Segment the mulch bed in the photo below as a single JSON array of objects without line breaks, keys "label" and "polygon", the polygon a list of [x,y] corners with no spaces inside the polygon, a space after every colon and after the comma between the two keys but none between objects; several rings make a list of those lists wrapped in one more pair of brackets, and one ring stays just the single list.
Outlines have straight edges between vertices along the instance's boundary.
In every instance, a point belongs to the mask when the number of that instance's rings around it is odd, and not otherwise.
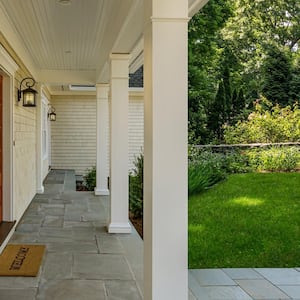
[{"label": "mulch bed", "polygon": [[133,216],[130,212],[129,216],[130,220],[138,233],[139,233],[140,236],[143,240],[143,218],[137,218],[133,217]]}]

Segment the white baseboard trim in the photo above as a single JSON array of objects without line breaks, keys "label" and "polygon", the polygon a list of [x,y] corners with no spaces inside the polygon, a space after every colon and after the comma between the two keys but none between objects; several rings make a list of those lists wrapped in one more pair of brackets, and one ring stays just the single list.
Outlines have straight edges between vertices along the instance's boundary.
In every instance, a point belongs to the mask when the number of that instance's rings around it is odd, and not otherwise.
[{"label": "white baseboard trim", "polygon": [[96,186],[94,190],[96,196],[108,196],[110,193],[108,189],[98,189]]},{"label": "white baseboard trim", "polygon": [[110,223],[108,227],[108,232],[111,233],[131,233],[132,231],[131,226],[128,222],[126,223]]}]

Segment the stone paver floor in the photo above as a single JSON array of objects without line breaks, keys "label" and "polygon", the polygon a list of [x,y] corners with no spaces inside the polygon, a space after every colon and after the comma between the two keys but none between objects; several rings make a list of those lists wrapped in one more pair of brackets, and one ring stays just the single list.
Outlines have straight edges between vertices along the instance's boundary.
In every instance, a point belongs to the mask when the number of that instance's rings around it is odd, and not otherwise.
[{"label": "stone paver floor", "polygon": [[[45,244],[47,248],[38,277],[0,277],[0,300],[103,300],[137,300],[142,299],[143,274],[143,242],[135,231],[131,234],[107,234],[106,229],[109,210],[109,197],[94,196],[92,192],[75,192],[75,172],[62,170],[52,170],[44,182],[45,194],[36,195],[23,217],[9,243]],[[270,300],[289,299],[300,300],[300,268],[293,269],[227,269],[189,270],[189,300]]]},{"label": "stone paver floor", "polygon": [[47,248],[38,277],[0,277],[0,300],[31,300],[35,299],[56,300],[114,300],[119,299],[141,300],[143,244],[136,232],[127,235],[109,234],[106,231],[108,216],[109,201],[108,197],[95,197],[92,192],[75,192],[75,177],[72,171],[55,170],[50,172],[44,184],[45,194],[36,195],[23,217],[9,243],[38,244],[44,244]]}]

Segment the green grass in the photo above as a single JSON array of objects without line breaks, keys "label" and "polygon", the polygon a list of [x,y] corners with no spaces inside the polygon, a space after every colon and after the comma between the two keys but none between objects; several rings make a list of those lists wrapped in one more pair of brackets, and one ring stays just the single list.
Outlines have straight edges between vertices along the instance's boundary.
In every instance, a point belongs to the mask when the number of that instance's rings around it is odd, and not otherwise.
[{"label": "green grass", "polygon": [[190,197],[189,202],[189,268],[248,267],[300,267],[300,173],[249,173],[247,174],[237,174],[229,176],[228,180],[217,185],[204,193]]}]

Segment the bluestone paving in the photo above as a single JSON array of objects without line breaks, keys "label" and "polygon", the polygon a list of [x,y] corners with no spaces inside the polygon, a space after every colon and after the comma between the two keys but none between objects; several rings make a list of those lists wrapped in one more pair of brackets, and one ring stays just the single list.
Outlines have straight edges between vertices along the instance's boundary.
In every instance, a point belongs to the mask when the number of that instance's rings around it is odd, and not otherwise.
[{"label": "bluestone paving", "polygon": [[279,285],[278,287],[287,295],[292,298],[296,300],[300,300],[300,285],[296,286],[290,285]]},{"label": "bluestone paving", "polygon": [[[209,299],[207,300],[252,300],[252,298],[244,291],[239,287],[237,286],[203,286],[205,287],[200,287],[204,296],[203,300]],[[197,299],[202,300],[202,295],[201,295],[197,297]]]},{"label": "bluestone paving", "polygon": [[121,300],[119,299],[126,300],[140,300],[142,299],[140,295],[139,294],[137,286],[135,282],[136,281],[119,281],[113,280],[111,281],[105,281],[105,285],[107,293],[108,299],[109,300]]},{"label": "bluestone paving", "polygon": [[218,285],[226,286],[227,285],[236,285],[236,284],[223,270],[219,269],[205,269],[201,270],[191,270],[190,272],[193,277],[203,286]]},{"label": "bluestone paving", "polygon": [[120,255],[98,254],[92,254],[86,253],[84,254],[74,254],[73,276],[74,278],[89,279],[108,279],[129,280],[133,279],[132,273],[124,256]]},{"label": "bluestone paving", "polygon": [[253,269],[245,268],[227,268],[222,270],[233,280],[238,279],[263,279],[262,275],[261,275]]},{"label": "bluestone paving", "polygon": [[124,249],[121,243],[117,237],[112,235],[110,236],[106,234],[101,234],[96,236],[99,247],[100,253],[105,254],[109,254],[107,253],[114,254],[120,254],[124,253]]},{"label": "bluestone paving", "polygon": [[[17,299],[28,300],[69,300],[95,300],[129,300],[142,299],[143,289],[143,243],[133,227],[133,234],[107,234],[107,227],[109,216],[109,196],[96,196],[91,192],[75,192],[75,175],[73,171],[67,170],[52,170],[44,181],[45,193],[36,195],[26,211],[10,241],[12,243],[46,244],[46,252],[39,273],[37,277],[0,277],[0,299],[11,300]],[[287,299],[300,300],[300,268],[278,269],[240,268],[238,269],[221,269],[189,270],[189,300],[256,300],[261,299],[268,300]]]},{"label": "bluestone paving", "polygon": [[237,283],[254,299],[260,300],[269,299],[290,299],[290,297],[268,281],[263,279],[257,279],[253,280],[237,280]]},{"label": "bluestone paving", "polygon": [[35,299],[37,292],[37,288],[29,288],[27,289],[1,289],[0,292],[0,300],[21,300],[19,299],[26,300],[30,300]]},{"label": "bluestone paving", "polygon": [[288,268],[279,269],[277,268],[261,268],[257,269],[254,269],[258,272],[264,277],[272,283],[276,285],[300,285],[300,272],[294,269]]},{"label": "bluestone paving", "polygon": [[104,283],[103,281],[95,280],[57,280],[55,281],[47,281],[43,284],[41,286],[38,293],[37,299],[42,300],[107,300]]},{"label": "bluestone paving", "polygon": [[72,279],[72,275],[73,255],[69,253],[60,253],[59,255],[56,253],[47,253],[42,273],[42,278],[47,280],[52,279],[50,280],[63,279]]}]

